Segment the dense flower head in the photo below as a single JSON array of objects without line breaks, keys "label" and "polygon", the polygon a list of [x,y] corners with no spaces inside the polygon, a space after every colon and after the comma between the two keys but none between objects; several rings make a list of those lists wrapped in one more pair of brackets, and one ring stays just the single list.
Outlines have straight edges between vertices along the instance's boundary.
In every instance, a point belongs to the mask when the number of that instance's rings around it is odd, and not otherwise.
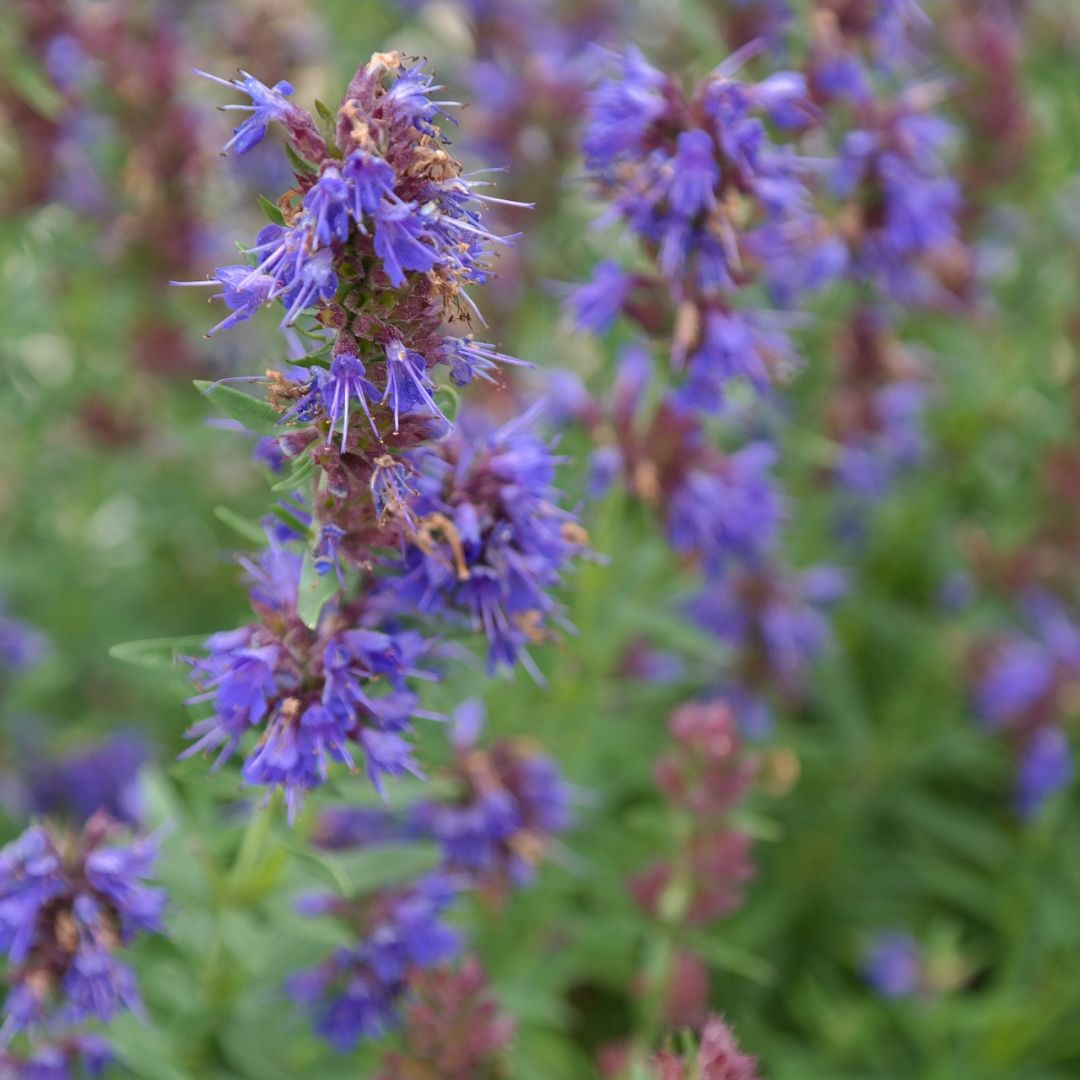
[{"label": "dense flower head", "polygon": [[465,417],[448,437],[407,454],[409,492],[403,509],[388,511],[402,522],[403,556],[389,565],[380,585],[379,599],[387,610],[401,614],[420,613],[459,619],[488,638],[490,665],[511,667],[519,661],[539,679],[539,674],[527,651],[529,645],[550,638],[553,623],[562,622],[561,610],[551,591],[559,585],[570,560],[585,549],[586,536],[573,514],[558,505],[559,494],[552,484],[558,459],[549,444],[531,429],[539,413],[536,407],[500,427],[491,428],[483,417]]},{"label": "dense flower head", "polygon": [[756,1059],[742,1053],[731,1030],[722,1017],[713,1015],[703,1026],[697,1051],[693,1054],[681,1055],[669,1050],[661,1051],[652,1061],[652,1075],[658,1080],[746,1080],[758,1080],[759,1076]]},{"label": "dense flower head", "polygon": [[[480,209],[494,198],[484,192],[490,181],[467,176],[448,152],[436,122],[453,103],[435,98],[440,88],[422,66],[409,67],[398,53],[384,53],[362,66],[349,84],[332,130],[325,137],[309,114],[288,100],[288,83],[269,88],[248,75],[229,83],[252,97],[251,114],[233,136],[239,150],[255,144],[271,121],[280,125],[296,157],[296,186],[280,198],[273,218],[247,250],[249,263],[220,267],[213,277],[230,312],[210,333],[250,318],[261,306],[281,301],[283,329],[301,321],[323,343],[300,363],[309,368],[308,378],[284,391],[280,381],[270,386],[273,397],[283,405],[283,425],[314,425],[313,436],[340,433],[341,451],[377,446],[390,434],[401,444],[403,418],[415,413],[442,420],[431,369],[444,364],[459,384],[500,364],[518,362],[468,334],[458,337],[447,332],[444,317],[467,324],[480,315],[465,288],[489,280],[493,251],[511,241],[486,229]],[[175,283],[190,286],[215,284],[209,281]]]},{"label": "dense flower head", "polygon": [[[643,243],[656,267],[655,283],[663,286],[676,306],[672,361],[689,377],[687,400],[698,408],[716,408],[725,384],[742,380],[760,390],[794,361],[783,327],[763,325],[754,313],[737,310],[732,300],[776,259],[784,261],[786,281],[793,282],[787,243],[758,243],[759,232],[778,238],[794,231],[816,233],[804,166],[790,150],[774,141],[770,129],[801,129],[815,118],[803,77],[793,72],[778,72],[757,83],[736,79],[735,73],[754,48],[732,55],[687,96],[674,78],[651,67],[633,48],[616,57],[613,69],[593,90],[582,144],[594,183],[611,208],[602,220],[621,218]],[[570,306],[578,326],[595,331],[606,328],[619,310],[626,310],[630,280],[605,263],[592,284],[572,294]]]},{"label": "dense flower head", "polygon": [[458,889],[446,875],[432,874],[399,891],[381,893],[353,902],[332,897],[308,899],[302,907],[310,914],[333,914],[345,918],[358,934],[359,944],[338,950],[318,966],[292,975],[288,985],[289,995],[310,1013],[316,1032],[342,1054],[351,1050],[362,1040],[377,1038],[400,1023],[400,1008],[414,974],[454,958],[460,947],[460,938],[443,919]]},{"label": "dense flower head", "polygon": [[418,772],[408,737],[410,717],[417,711],[417,699],[409,680],[427,675],[416,666],[428,647],[414,631],[384,632],[366,623],[363,596],[326,605],[312,627],[302,619],[298,606],[303,558],[293,545],[269,531],[267,548],[247,565],[251,582],[250,597],[259,622],[211,636],[205,644],[206,656],[191,658],[192,680],[199,690],[189,704],[210,704],[211,715],[194,723],[187,734],[193,741],[183,757],[202,752],[216,752],[215,769],[232,755],[253,731],[259,736],[243,762],[242,775],[248,784],[284,789],[290,817],[294,817],[306,791],[325,782],[331,765],[338,762],[354,770],[363,764],[373,784],[381,790],[384,777]]},{"label": "dense flower head", "polygon": [[5,1006],[4,1031],[8,1033],[46,1024],[76,1024],[90,1018],[105,1022],[124,1009],[140,1009],[133,971],[117,957],[118,948],[139,933],[159,931],[166,901],[164,892],[147,884],[158,850],[151,840],[135,840],[125,846],[113,843],[120,829],[105,814],[93,816],[77,839],[62,837],[41,826],[34,826],[0,852],[0,945],[11,965],[9,994]]},{"label": "dense flower head", "polygon": [[799,572],[785,571],[775,566],[739,572],[708,585],[690,605],[691,614],[701,626],[738,651],[741,682],[749,688],[775,687],[788,694],[800,694],[809,666],[831,640],[826,610],[846,593],[846,575],[835,567],[819,566]]},{"label": "dense flower head", "polygon": [[703,818],[721,816],[727,813],[741,800],[755,773],[755,763],[742,750],[735,711],[727,702],[718,699],[683,705],[672,714],[667,724],[673,747],[658,760],[655,770],[657,783],[669,801]]},{"label": "dense flower head", "polygon": [[515,1027],[513,1019],[501,1013],[489,990],[483,969],[475,958],[469,957],[457,968],[417,971],[409,980],[410,1001],[404,1019],[405,1047],[387,1054],[377,1080],[411,1080],[423,1076],[438,1077],[442,1080],[503,1080],[510,1075],[507,1068],[506,1051],[513,1038]]}]

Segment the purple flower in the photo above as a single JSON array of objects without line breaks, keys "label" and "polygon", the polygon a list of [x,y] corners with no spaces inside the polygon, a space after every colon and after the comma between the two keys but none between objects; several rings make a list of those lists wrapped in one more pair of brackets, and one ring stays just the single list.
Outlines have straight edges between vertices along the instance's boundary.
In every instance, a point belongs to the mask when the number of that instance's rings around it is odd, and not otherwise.
[{"label": "purple flower", "polygon": [[380,586],[382,601],[392,610],[447,614],[459,612],[488,637],[490,664],[511,666],[520,659],[539,678],[526,650],[527,643],[541,639],[547,621],[561,617],[550,590],[560,582],[564,565],[583,548],[584,536],[571,514],[558,508],[552,481],[557,460],[543,441],[527,430],[537,414],[535,410],[490,433],[474,447],[459,429],[474,422],[466,416],[456,430],[439,444],[412,454],[417,493],[410,501],[410,511],[417,524],[415,536],[405,536],[404,558],[389,565]]},{"label": "purple flower", "polygon": [[749,650],[776,683],[790,692],[800,692],[809,665],[822,651],[830,640],[829,624],[823,612],[845,594],[847,575],[834,567],[820,566],[795,574],[767,565],[751,571],[739,571],[710,584],[690,605],[691,614],[705,628],[736,649]]},{"label": "purple flower", "polygon": [[1022,818],[1029,820],[1038,816],[1048,798],[1071,783],[1073,775],[1072,755],[1066,736],[1059,728],[1042,728],[1034,734],[1025,748],[1017,769],[1016,782],[1016,808]]},{"label": "purple flower", "polygon": [[398,1009],[406,990],[406,977],[412,972],[429,968],[453,957],[460,950],[460,936],[442,920],[457,891],[449,879],[435,873],[420,880],[406,890],[381,897],[361,917],[367,925],[358,946],[340,949],[318,967],[292,975],[287,986],[290,995],[310,1013],[316,1032],[341,1053],[351,1052],[361,1040],[377,1038],[399,1022]]},{"label": "purple flower", "polygon": [[910,996],[917,991],[922,981],[922,960],[918,944],[911,935],[902,933],[884,933],[879,935],[867,950],[863,964],[863,974],[870,986],[883,997],[896,999]]},{"label": "purple flower", "polygon": [[677,151],[673,161],[674,174],[668,194],[671,209],[676,216],[689,220],[716,204],[715,189],[720,180],[721,170],[715,159],[714,145],[710,136],[699,130],[690,130],[679,134],[677,141]]},{"label": "purple flower", "polygon": [[431,244],[423,242],[430,236],[427,223],[420,217],[416,203],[398,202],[393,203],[383,200],[375,212],[375,251],[382,261],[384,269],[393,287],[400,287],[405,280],[405,272],[410,270],[426,273],[432,270],[439,260],[439,254]]},{"label": "purple flower", "polygon": [[381,204],[383,197],[393,195],[395,176],[393,168],[384,160],[363,150],[357,150],[349,155],[342,167],[341,174],[348,184],[351,192],[351,210],[356,223],[363,228],[363,216],[374,216]]},{"label": "purple flower", "polygon": [[449,422],[430,394],[434,387],[427,375],[427,365],[423,355],[408,349],[397,339],[386,344],[386,384],[382,397],[382,404],[390,403],[393,411],[395,433],[399,431],[401,413],[407,415],[419,409],[424,409],[432,416],[440,419],[449,427]]},{"label": "purple flower", "polygon": [[14,1032],[44,1023],[57,1026],[93,1018],[105,1023],[123,1009],[140,1009],[133,972],[116,957],[117,945],[143,931],[160,931],[165,904],[165,893],[146,884],[158,851],[151,841],[141,840],[126,846],[107,844],[117,828],[105,815],[97,815],[87,823],[77,844],[60,846],[48,831],[34,826],[0,853],[0,946],[9,956],[12,989],[5,1004],[4,1043]]},{"label": "purple flower", "polygon": [[351,230],[349,214],[353,201],[353,195],[336,166],[326,166],[315,184],[304,197],[304,207],[310,217],[310,233],[313,239],[313,248],[346,242]]},{"label": "purple flower", "polygon": [[573,288],[569,300],[569,306],[576,326],[583,331],[599,334],[609,329],[622,309],[633,286],[633,278],[622,270],[617,263],[610,260],[603,260],[594,267],[592,282]]},{"label": "purple flower", "polygon": [[243,111],[252,113],[234,131],[233,138],[228,141],[223,150],[227,152],[233,146],[241,154],[251,149],[262,140],[270,123],[276,121],[282,122],[300,110],[286,97],[294,91],[292,85],[283,79],[270,88],[246,72],[240,72],[240,79],[226,80],[202,71],[196,73],[221,85],[234,88],[249,96],[251,105],[234,104],[221,107],[227,111]]},{"label": "purple flower", "polygon": [[719,462],[717,469],[691,468],[671,495],[668,513],[668,533],[675,551],[699,553],[709,573],[717,574],[733,558],[753,563],[774,547],[783,513],[783,502],[770,472],[778,456],[774,447],[765,443],[751,443]]},{"label": "purple flower", "polygon": [[610,167],[623,155],[638,150],[650,125],[664,113],[666,106],[664,91],[666,80],[663,74],[648,64],[639,50],[631,45],[617,60],[620,67],[619,73],[601,81],[590,96],[588,125],[581,140],[590,168],[603,169]]},{"label": "purple flower", "polygon": [[340,354],[335,356],[328,375],[315,368],[313,372],[312,390],[318,394],[330,423],[329,437],[332,437],[340,419],[341,425],[341,450],[345,452],[350,415],[350,402],[355,401],[365,414],[374,434],[378,435],[368,401],[379,401],[380,391],[367,379],[365,365],[354,355]]},{"label": "purple flower", "polygon": [[148,748],[140,737],[122,733],[109,737],[98,745],[77,750],[57,759],[38,759],[31,754],[24,770],[27,801],[30,809],[39,814],[65,815],[80,825],[99,810],[104,810],[114,819],[133,826],[138,824],[142,816],[143,804],[138,771],[148,757]]}]

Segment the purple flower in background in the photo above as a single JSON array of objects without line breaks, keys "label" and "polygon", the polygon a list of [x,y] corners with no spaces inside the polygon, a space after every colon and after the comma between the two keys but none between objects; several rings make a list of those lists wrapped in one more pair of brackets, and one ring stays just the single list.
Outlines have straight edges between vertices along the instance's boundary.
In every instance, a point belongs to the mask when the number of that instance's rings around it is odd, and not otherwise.
[{"label": "purple flower in background", "polygon": [[847,575],[835,567],[819,566],[797,573],[786,572],[770,565],[753,570],[739,571],[710,584],[690,605],[690,613],[703,627],[740,652],[748,665],[767,671],[771,680],[790,693],[800,693],[809,666],[829,643],[831,635],[825,611],[846,594]]},{"label": "purple flower in background", "polygon": [[634,278],[622,270],[618,264],[610,260],[603,260],[594,267],[592,281],[571,290],[568,301],[568,306],[576,326],[583,331],[598,334],[609,329],[622,309],[634,284]]},{"label": "purple flower in background", "polygon": [[158,851],[151,840],[137,840],[125,846],[112,843],[118,828],[106,815],[98,814],[87,823],[76,845],[64,844],[44,828],[33,827],[0,852],[0,948],[9,955],[11,989],[5,1007],[4,1035],[43,1024],[58,1026],[93,1018],[105,1023],[122,1009],[140,1009],[133,972],[115,956],[118,947],[140,932],[159,932],[166,901],[164,892],[147,884]]},{"label": "purple flower in background", "polygon": [[[460,948],[460,937],[443,919],[457,891],[449,877],[433,873],[398,893],[377,894],[368,901],[361,900],[355,914],[365,928],[357,946],[339,949],[319,966],[293,975],[288,982],[289,995],[309,1012],[316,1032],[342,1054],[350,1051],[361,1041],[378,1038],[399,1023],[399,1008],[406,990],[406,978],[414,971],[427,969],[454,957]],[[349,904],[329,897],[324,910],[353,914]]]},{"label": "purple flower in background", "polygon": [[49,643],[45,635],[27,622],[0,614],[0,668],[16,671],[24,670],[35,666],[45,659],[49,651]]},{"label": "purple flower in background", "polygon": [[1034,592],[1025,597],[1024,604],[1029,622],[1034,632],[1032,636],[1013,635],[992,645],[975,690],[976,706],[981,716],[990,727],[999,729],[1024,727],[1056,720],[1062,705],[1062,693],[1080,677],[1080,631],[1059,600],[1045,592]]},{"label": "purple flower in background", "polygon": [[904,933],[893,932],[880,934],[867,949],[863,961],[863,975],[869,985],[883,997],[896,999],[910,996],[918,990],[923,978],[923,964],[918,944],[912,936]]},{"label": "purple flower in background", "polygon": [[23,771],[27,807],[32,813],[67,817],[79,825],[98,811],[103,809],[113,819],[136,827],[142,818],[143,800],[138,771],[148,758],[148,747],[138,735],[121,733],[110,736],[98,745],[76,750],[61,757],[47,758],[35,751],[28,754]]},{"label": "purple flower in background", "polygon": [[1029,820],[1038,816],[1048,798],[1072,782],[1073,774],[1072,754],[1066,735],[1059,729],[1051,727],[1041,729],[1034,734],[1024,749],[1017,768],[1016,783],[1016,808],[1022,818]]}]

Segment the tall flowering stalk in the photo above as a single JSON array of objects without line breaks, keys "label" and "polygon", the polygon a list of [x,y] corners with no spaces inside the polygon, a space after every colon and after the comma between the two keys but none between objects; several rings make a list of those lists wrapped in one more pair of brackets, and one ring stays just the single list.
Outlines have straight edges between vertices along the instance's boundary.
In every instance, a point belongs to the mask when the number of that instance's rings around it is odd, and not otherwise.
[{"label": "tall flowering stalk", "polygon": [[231,328],[268,304],[280,304],[282,330],[305,338],[311,348],[286,372],[269,372],[265,406],[220,385],[209,390],[243,419],[254,409],[292,467],[284,486],[311,489],[279,507],[263,553],[247,564],[257,622],[209,640],[207,657],[192,660],[194,682],[213,713],[192,728],[193,750],[215,750],[221,763],[255,727],[262,735],[242,767],[248,783],[284,788],[292,815],[305,791],[325,781],[329,764],[364,765],[372,781],[419,770],[409,741],[418,681],[435,677],[422,663],[432,658],[431,617],[485,633],[493,666],[529,662],[527,645],[546,636],[559,609],[549,593],[585,539],[569,512],[557,508],[552,451],[530,432],[531,415],[479,435],[477,418],[452,425],[447,413],[457,391],[477,378],[494,379],[498,365],[521,363],[467,331],[481,318],[469,290],[491,278],[493,250],[509,241],[486,230],[481,214],[490,181],[462,174],[435,122],[454,103],[438,100],[433,77],[394,54],[378,54],[353,77],[335,117],[322,105],[318,121],[291,101],[287,82],[268,87],[246,73],[228,85],[250,98],[228,147],[244,153],[259,142],[272,121],[284,130],[297,184],[281,198],[249,252],[250,263],[219,267],[209,284],[230,311],[210,332]]},{"label": "tall flowering stalk", "polygon": [[[225,148],[246,154],[275,123],[283,133],[296,185],[266,208],[271,221],[245,250],[248,261],[218,268],[210,281],[175,284],[213,288],[228,312],[208,333],[225,331],[273,305],[295,359],[262,377],[265,402],[220,383],[204,387],[225,411],[264,437],[256,454],[278,474],[284,496],[264,522],[265,547],[244,561],[254,619],[242,628],[213,635],[189,663],[201,717],[190,727],[187,755],[212,753],[217,768],[241,751],[246,784],[282,792],[293,823],[308,791],[324,784],[335,766],[365,772],[379,792],[402,774],[425,775],[415,748],[413,720],[436,716],[421,707],[418,684],[436,679],[452,652],[447,637],[481,635],[491,670],[522,667],[543,680],[529,650],[566,623],[553,591],[588,540],[553,484],[559,459],[534,429],[540,405],[498,426],[473,409],[457,409],[459,392],[477,379],[496,383],[500,366],[521,364],[472,331],[484,322],[470,291],[493,277],[495,252],[512,241],[485,226],[488,174],[464,174],[437,123],[453,105],[422,66],[409,66],[399,53],[379,53],[355,73],[335,114],[319,102],[315,116],[293,103],[288,82],[266,85],[247,72],[232,81],[206,76],[248,99],[225,107],[241,118]],[[509,745],[487,753],[473,746],[479,725],[457,725],[461,803],[421,801],[399,822],[392,815],[345,808],[319,831],[328,847],[373,838],[437,841],[445,855],[440,870],[410,884],[353,901],[334,896],[303,899],[303,912],[343,918],[358,940],[290,981],[290,994],[307,1008],[319,1033],[340,1051],[395,1025],[416,973],[443,963],[458,951],[461,937],[444,918],[467,888],[525,882],[543,851],[546,835],[567,826],[559,771],[543,756]]]}]

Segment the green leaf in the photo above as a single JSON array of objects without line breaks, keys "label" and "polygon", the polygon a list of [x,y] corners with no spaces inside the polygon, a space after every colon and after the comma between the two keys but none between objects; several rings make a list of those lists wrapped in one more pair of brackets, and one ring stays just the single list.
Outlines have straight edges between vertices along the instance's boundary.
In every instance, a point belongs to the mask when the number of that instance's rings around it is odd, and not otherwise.
[{"label": "green leaf", "polygon": [[329,573],[321,575],[316,572],[310,553],[305,556],[298,589],[298,613],[303,623],[310,629],[314,629],[318,621],[322,608],[338,591],[339,585],[336,575]]},{"label": "green leaf", "polygon": [[302,521],[283,506],[277,505],[271,511],[274,515],[291,529],[303,536],[310,536],[312,532],[311,527]]},{"label": "green leaf", "polygon": [[280,435],[282,431],[279,415],[268,402],[260,400],[228,386],[204,380],[195,380],[194,385],[206,396],[212,399],[222,412],[241,423],[248,430],[259,435]]},{"label": "green leaf", "polygon": [[293,148],[286,142],[284,146],[285,153],[294,171],[301,174],[314,175],[317,173],[317,168],[299,156]]},{"label": "green leaf", "polygon": [[774,981],[776,974],[775,968],[767,961],[729,942],[720,941],[704,934],[690,935],[687,945],[689,949],[714,966],[741,976],[761,985],[767,985]]},{"label": "green leaf", "polygon": [[216,517],[246,539],[260,546],[266,543],[266,538],[262,529],[257,523],[238,514],[224,506],[216,506],[213,512]]},{"label": "green leaf", "polygon": [[263,210],[269,220],[274,224],[281,226],[285,226],[285,220],[282,212],[278,206],[260,194],[257,198],[260,206]]},{"label": "green leaf", "polygon": [[174,668],[176,655],[182,650],[198,648],[205,642],[209,634],[193,635],[131,641],[115,644],[109,648],[108,653],[110,657],[121,662],[147,668]]},{"label": "green leaf", "polygon": [[273,492],[290,491],[297,487],[313,473],[315,468],[313,459],[309,456],[305,456],[296,463],[286,477],[272,485],[270,490]]},{"label": "green leaf", "polygon": [[325,852],[298,845],[293,848],[293,853],[304,858],[317,867],[326,881],[348,898],[360,897],[386,888],[406,883],[436,868],[440,858],[439,847],[433,843],[415,843],[411,842],[381,845],[349,852]]},{"label": "green leaf", "polygon": [[314,104],[318,115],[331,130],[336,126],[336,118],[327,105],[320,100],[316,99]]}]

